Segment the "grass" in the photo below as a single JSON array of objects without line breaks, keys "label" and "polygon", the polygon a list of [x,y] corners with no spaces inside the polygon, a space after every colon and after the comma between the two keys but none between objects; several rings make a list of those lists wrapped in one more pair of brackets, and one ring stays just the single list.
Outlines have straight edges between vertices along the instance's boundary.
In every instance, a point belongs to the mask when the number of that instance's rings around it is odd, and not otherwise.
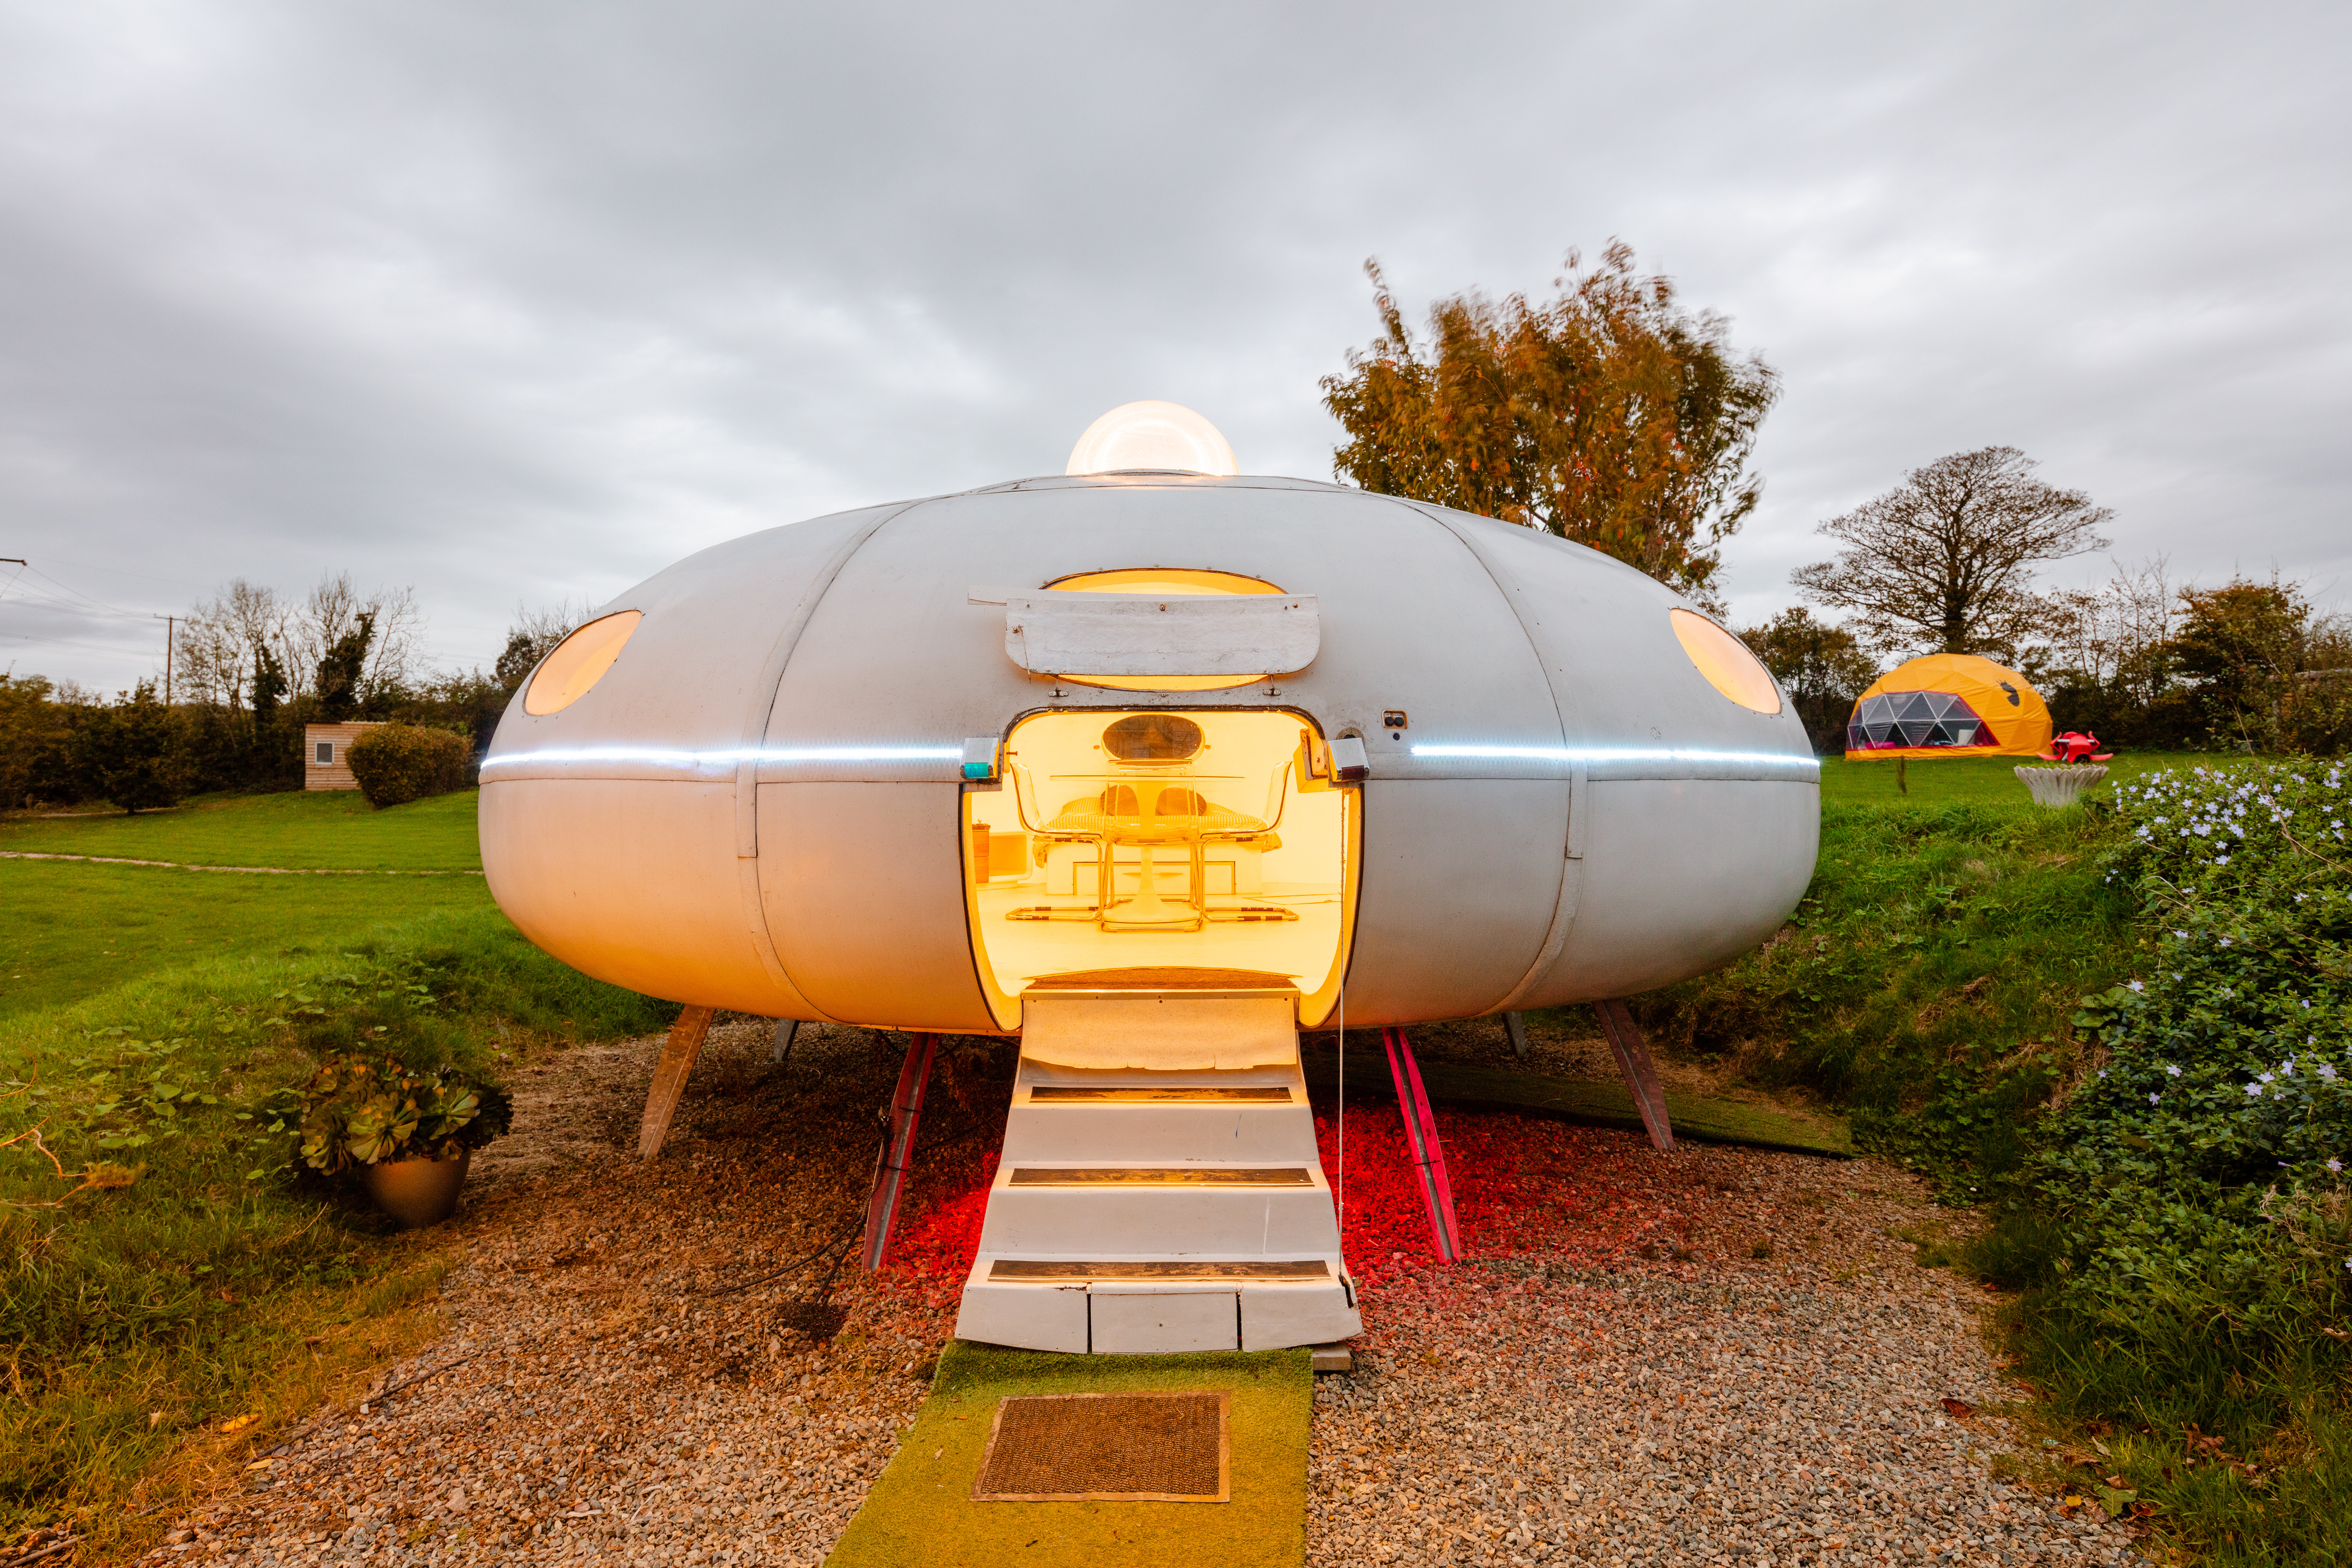
[{"label": "grass", "polygon": [[[1045,1567],[1117,1562],[1137,1568],[1188,1568],[1209,1563],[1241,1568],[1293,1568],[1304,1559],[1308,1427],[1313,1400],[1311,1352],[1304,1349],[1244,1354],[1080,1356],[1004,1350],[957,1341],[942,1355],[930,1396],[828,1561],[832,1568],[971,1568],[1016,1562]],[[1000,1401],[1007,1396],[1228,1390],[1231,1500],[1222,1505],[1151,1501],[973,1501],[970,1496]]]},{"label": "grass", "polygon": [[480,870],[474,791],[457,792],[378,811],[355,790],[198,796],[172,810],[130,815],[112,810],[79,812],[68,816],[20,816],[0,820],[0,851],[119,857],[195,864],[390,871]]},{"label": "grass", "polygon": [[[2034,806],[2005,760],[1941,760],[1910,764],[1904,795],[1890,763],[1825,762],[1822,851],[1816,878],[1794,921],[1769,947],[1721,972],[1638,1001],[1637,1010],[1666,1041],[1731,1061],[1761,1084],[1807,1086],[1849,1109],[1858,1142],[1931,1174],[1948,1201],[1966,1204],[1999,1189],[2034,1147],[2041,1113],[2094,1063],[2070,1021],[2080,998],[2122,980],[2148,945],[2148,924],[2131,899],[2104,879],[2119,831],[2097,808],[2052,812]],[[2318,1346],[2320,1330],[2267,1339],[2197,1303],[2148,1298],[2127,1337],[2064,1308],[2053,1286],[2057,1229],[2026,1205],[1964,1247],[1929,1231],[1908,1236],[1922,1258],[2024,1289],[2001,1298],[1996,1333],[2039,1395],[2021,1414],[2037,1444],[2014,1468],[2045,1490],[2091,1508],[2133,1510],[2181,1561],[2221,1565],[2352,1563],[2352,1407]],[[2110,781],[2172,766],[2231,767],[2246,757],[2157,754],[2116,759]]]},{"label": "grass", "polygon": [[[0,1016],[0,1542],[37,1525],[66,1525],[86,1537],[82,1561],[132,1556],[193,1492],[226,1474],[322,1397],[433,1333],[435,1288],[453,1252],[439,1235],[397,1236],[340,1192],[277,1176],[287,1152],[249,1118],[268,1095],[304,1079],[317,1053],[364,1042],[406,1056],[446,1058],[488,1070],[528,1051],[659,1029],[675,1010],[576,974],[529,946],[472,878],[261,878],[68,863],[0,862],[0,952],[42,954],[47,995]],[[141,857],[274,864],[320,850],[341,824],[370,834],[353,858],[418,868],[471,842],[471,795],[361,817],[343,796],[278,796],[213,803],[182,825],[169,855],[141,839]],[[145,971],[73,963],[68,921],[145,943]],[[65,823],[78,852],[115,852],[150,822]]]},{"label": "grass", "polygon": [[485,882],[477,877],[274,877],[64,862],[0,861],[5,907],[0,907],[0,1021],[93,996],[140,977],[219,958],[268,962],[295,939],[331,942],[336,932],[359,931],[436,911],[492,908]]},{"label": "grass", "polygon": [[[2029,793],[2013,770],[2032,761],[2014,757],[1912,759],[1901,769],[1895,761],[1853,761],[1832,756],[1822,760],[1822,785],[1823,805],[1929,805],[1971,802],[2022,809],[2031,805]],[[2162,768],[2194,765],[2222,766],[2248,760],[2234,753],[2126,753],[2112,760],[2103,788]]]}]

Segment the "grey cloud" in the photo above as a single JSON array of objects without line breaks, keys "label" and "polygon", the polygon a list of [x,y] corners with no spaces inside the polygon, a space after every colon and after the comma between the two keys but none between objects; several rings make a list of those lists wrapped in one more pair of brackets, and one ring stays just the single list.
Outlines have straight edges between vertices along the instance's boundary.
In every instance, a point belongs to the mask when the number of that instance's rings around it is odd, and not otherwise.
[{"label": "grey cloud", "polygon": [[[2340,577],[2346,398],[2344,20],[2323,8],[1897,11],[1878,7],[814,7],[536,5],[95,5],[0,11],[0,553],[93,565],[54,574],[115,605],[172,610],[237,574],[300,587],[329,568],[417,588],[445,662],[487,661],[516,600],[595,599],[716,538],[834,509],[1058,468],[1077,431],[1112,403],[1161,395],[1202,408],[1255,469],[1327,476],[1334,437],[1314,384],[1374,330],[1360,261],[1377,253],[1412,307],[1463,286],[1543,290],[1566,248],[1622,236],[1785,372],[1788,391],[1761,449],[1768,507],[1732,546],[1731,588],[1743,616],[1790,603],[1787,569],[1817,554],[1811,525],[1948,450],[2005,440],[2120,510],[2117,548],[2210,576],[2241,565]],[[0,600],[0,662],[116,686],[153,662],[152,635]]]}]

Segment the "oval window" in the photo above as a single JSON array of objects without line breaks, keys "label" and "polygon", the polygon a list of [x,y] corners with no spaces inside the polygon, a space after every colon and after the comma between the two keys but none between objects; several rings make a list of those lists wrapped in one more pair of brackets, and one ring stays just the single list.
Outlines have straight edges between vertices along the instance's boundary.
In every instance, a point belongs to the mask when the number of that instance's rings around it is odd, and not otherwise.
[{"label": "oval window", "polygon": [[1204,740],[1202,726],[1181,715],[1154,713],[1134,715],[1117,721],[1104,730],[1100,742],[1108,753],[1118,761],[1129,763],[1171,763],[1187,761],[1201,752]]},{"label": "oval window", "polygon": [[1703,616],[1679,608],[1670,609],[1670,620],[1680,645],[1696,668],[1723,696],[1758,713],[1777,714],[1782,710],[1779,691],[1769,673],[1740,639]]},{"label": "oval window", "polygon": [[528,715],[543,716],[558,712],[585,694],[611,667],[642,617],[641,611],[626,610],[595,619],[575,629],[559,644],[530,676],[523,706]]}]

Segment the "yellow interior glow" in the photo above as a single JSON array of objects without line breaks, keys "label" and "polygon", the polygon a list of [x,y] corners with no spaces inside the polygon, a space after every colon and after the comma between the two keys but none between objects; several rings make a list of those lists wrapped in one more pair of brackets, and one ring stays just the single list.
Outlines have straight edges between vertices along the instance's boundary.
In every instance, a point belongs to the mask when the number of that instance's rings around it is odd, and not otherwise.
[{"label": "yellow interior glow", "polygon": [[574,630],[544,659],[530,678],[523,706],[529,715],[542,716],[560,711],[586,693],[613,664],[642,617],[641,611],[626,610],[596,619]]},{"label": "yellow interior glow", "polygon": [[[1080,574],[1046,584],[1050,591],[1093,593],[1154,594],[1179,596],[1279,595],[1285,591],[1276,584],[1235,574],[1187,568],[1135,568]],[[1261,674],[1235,676],[1168,676],[1164,677],[1064,676],[1064,680],[1099,689],[1127,690],[1192,691],[1238,689],[1266,679]]]},{"label": "yellow interior glow", "polygon": [[1701,615],[1675,607],[1669,612],[1673,628],[1681,646],[1699,672],[1726,698],[1760,714],[1778,714],[1781,707],[1779,692],[1769,672],[1738,637]]},{"label": "yellow interior glow", "polygon": [[1095,971],[1245,971],[1282,975],[1301,992],[1301,1020],[1318,1023],[1335,995],[1353,918],[1355,791],[1301,787],[1295,761],[1313,725],[1294,713],[1275,711],[1117,710],[1036,714],[1015,726],[1005,743],[1003,789],[965,793],[965,879],[975,955],[999,1022],[1018,1027],[1021,993],[1045,978]]}]

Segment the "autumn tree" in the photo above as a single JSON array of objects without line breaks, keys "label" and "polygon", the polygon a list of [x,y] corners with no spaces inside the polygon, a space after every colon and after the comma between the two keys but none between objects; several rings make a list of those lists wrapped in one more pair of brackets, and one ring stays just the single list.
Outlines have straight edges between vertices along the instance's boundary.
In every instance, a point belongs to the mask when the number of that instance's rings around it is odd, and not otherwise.
[{"label": "autumn tree", "polygon": [[1853,703],[1878,675],[1878,666],[1862,648],[1855,636],[1843,627],[1814,619],[1807,609],[1797,605],[1785,610],[1766,625],[1740,632],[1741,638],[1787,691],[1816,752],[1843,751]]},{"label": "autumn tree", "polygon": [[1720,315],[1683,311],[1668,279],[1636,276],[1632,248],[1613,241],[1589,272],[1572,250],[1556,299],[1538,305],[1516,293],[1497,303],[1472,291],[1434,305],[1427,344],[1416,342],[1375,261],[1367,265],[1383,331],[1364,353],[1349,353],[1347,374],[1323,378],[1324,402],[1349,437],[1335,453],[1335,472],[1370,491],[1405,496],[1540,529],[1604,552],[1698,598],[1712,603],[1722,543],[1758,505],[1762,480],[1745,471],[1763,417],[1778,395],[1777,375],[1758,355],[1736,356]]},{"label": "autumn tree", "polygon": [[2012,447],[1990,447],[1947,457],[1910,473],[1901,486],[1818,528],[1844,547],[1835,560],[1799,567],[1791,579],[1809,597],[1853,615],[1863,636],[1885,651],[1928,650],[2014,657],[2017,647],[2033,634],[2042,606],[2030,589],[2032,566],[2107,546],[2096,531],[2113,516],[2081,491],[2054,489],[2034,477],[2035,462]]}]

